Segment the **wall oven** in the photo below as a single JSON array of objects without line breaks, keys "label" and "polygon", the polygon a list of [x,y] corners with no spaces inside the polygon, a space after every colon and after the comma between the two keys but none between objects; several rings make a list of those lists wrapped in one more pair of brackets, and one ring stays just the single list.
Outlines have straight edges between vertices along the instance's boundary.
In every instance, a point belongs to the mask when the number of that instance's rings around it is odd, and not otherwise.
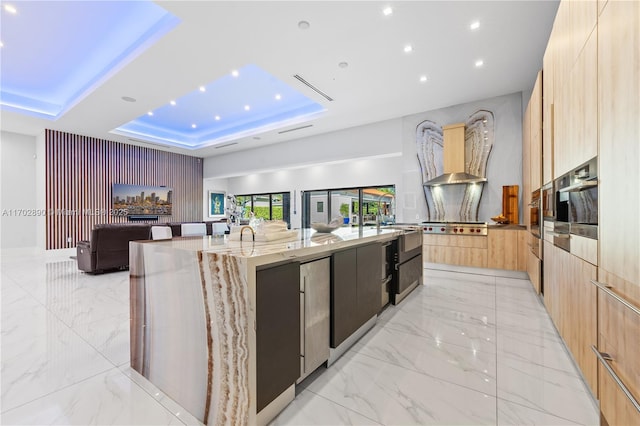
[{"label": "wall oven", "polygon": [[541,204],[541,190],[532,191],[531,202],[529,205],[530,209],[530,231],[535,237],[540,238],[540,235],[542,223],[540,216]]},{"label": "wall oven", "polygon": [[598,191],[597,168],[597,158],[594,158],[573,171],[572,184],[568,189],[569,203],[570,208],[569,213],[570,230],[571,234],[578,235],[593,239],[598,239]]},{"label": "wall oven", "polygon": [[570,252],[570,235],[572,234],[593,239],[598,239],[598,191],[597,168],[597,156],[555,181],[555,207],[556,217],[554,233],[554,245]]},{"label": "wall oven", "polygon": [[553,234],[553,239],[554,245],[566,251],[570,251],[570,242],[569,203],[569,194],[567,190],[571,185],[571,174],[569,173],[557,178],[554,183],[555,195],[555,222]]}]

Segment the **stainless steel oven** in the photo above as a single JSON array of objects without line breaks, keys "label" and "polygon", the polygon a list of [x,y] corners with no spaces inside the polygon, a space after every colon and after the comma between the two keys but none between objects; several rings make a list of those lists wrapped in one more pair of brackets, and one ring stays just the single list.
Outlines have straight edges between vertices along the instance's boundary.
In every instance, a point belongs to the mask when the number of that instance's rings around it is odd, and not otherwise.
[{"label": "stainless steel oven", "polygon": [[598,229],[598,191],[597,168],[597,157],[582,165],[572,172],[572,183],[570,187],[566,189],[569,197],[569,221],[571,225],[570,230],[572,234],[594,239],[597,239]]},{"label": "stainless steel oven", "polygon": [[531,201],[529,205],[530,209],[530,232],[536,237],[540,239],[542,222],[540,216],[541,204],[541,200],[540,196],[542,191],[538,190],[532,192]]},{"label": "stainless steel oven", "polygon": [[570,251],[570,231],[569,212],[570,208],[569,203],[569,196],[567,190],[571,185],[571,174],[569,173],[557,178],[554,183],[555,197],[555,221],[553,233],[553,241],[555,246],[561,248],[566,251]]},{"label": "stainless steel oven", "polygon": [[568,173],[555,180],[555,209],[556,217],[554,229],[554,245],[570,252],[570,235],[572,234],[594,239],[598,238],[598,190],[597,167],[597,156]]}]

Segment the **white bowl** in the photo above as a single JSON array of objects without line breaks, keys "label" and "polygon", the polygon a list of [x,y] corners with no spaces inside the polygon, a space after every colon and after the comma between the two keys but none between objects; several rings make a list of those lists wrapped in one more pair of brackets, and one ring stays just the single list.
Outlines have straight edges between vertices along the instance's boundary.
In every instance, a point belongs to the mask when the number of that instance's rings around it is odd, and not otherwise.
[{"label": "white bowl", "polygon": [[329,233],[339,228],[341,224],[329,224],[314,222],[315,223],[311,223],[311,228],[315,230],[320,233]]}]

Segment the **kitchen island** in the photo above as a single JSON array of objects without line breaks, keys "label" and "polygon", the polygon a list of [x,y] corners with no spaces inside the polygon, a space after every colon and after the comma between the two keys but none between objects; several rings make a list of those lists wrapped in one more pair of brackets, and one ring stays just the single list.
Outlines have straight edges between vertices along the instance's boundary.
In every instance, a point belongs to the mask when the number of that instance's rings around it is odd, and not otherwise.
[{"label": "kitchen island", "polygon": [[[193,415],[205,424],[265,424],[278,414],[295,396],[295,387],[304,358],[301,354],[301,323],[302,285],[300,281],[300,264],[338,255],[348,259],[351,252],[359,265],[350,270],[348,278],[331,276],[331,284],[340,283],[340,296],[355,297],[351,310],[361,312],[360,317],[365,318],[373,312],[374,319],[380,307],[380,281],[367,284],[373,276],[379,279],[382,261],[380,247],[404,234],[402,229],[373,229],[341,228],[330,234],[320,234],[310,230],[300,230],[299,235],[286,240],[265,242],[246,241],[230,241],[227,237],[196,237],[157,241],[131,242],[130,254],[131,332],[131,366]],[[341,314],[331,309],[331,330],[345,330]],[[356,315],[346,329],[362,325]],[[344,285],[353,285],[353,291],[345,291]],[[331,268],[331,274],[339,273],[337,268]]]}]

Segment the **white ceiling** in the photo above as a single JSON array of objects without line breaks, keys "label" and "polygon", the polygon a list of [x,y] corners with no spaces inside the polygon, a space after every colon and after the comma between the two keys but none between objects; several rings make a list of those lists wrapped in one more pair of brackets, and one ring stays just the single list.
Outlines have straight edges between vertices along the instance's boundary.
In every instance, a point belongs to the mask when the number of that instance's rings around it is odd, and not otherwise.
[{"label": "white ceiling", "polygon": [[[203,157],[243,150],[471,101],[530,89],[542,64],[542,58],[558,5],[558,1],[419,1],[397,2],[341,1],[162,1],[157,3],[181,19],[181,24],[108,80],[55,122],[3,110],[0,123],[3,130],[32,135],[40,134],[46,128],[141,145],[110,131],[210,81],[247,64],[255,64],[327,108],[325,113],[308,123],[314,126],[281,134],[281,130],[302,126],[296,125],[237,140],[235,145],[217,149],[213,147],[191,150],[150,145],[157,148]],[[293,78],[296,73],[334,99],[331,103]],[[392,16],[383,16],[382,9],[389,4],[394,10]],[[300,20],[308,21],[311,27],[303,31],[297,26]],[[470,31],[469,24],[480,21],[480,29]],[[123,95],[138,99],[135,103],[123,102]],[[414,47],[408,55],[402,50],[407,43]],[[482,68],[473,65],[479,58],[485,62]],[[421,75],[428,75],[427,83],[418,82]],[[350,65],[345,69],[337,65],[344,61]]]}]

